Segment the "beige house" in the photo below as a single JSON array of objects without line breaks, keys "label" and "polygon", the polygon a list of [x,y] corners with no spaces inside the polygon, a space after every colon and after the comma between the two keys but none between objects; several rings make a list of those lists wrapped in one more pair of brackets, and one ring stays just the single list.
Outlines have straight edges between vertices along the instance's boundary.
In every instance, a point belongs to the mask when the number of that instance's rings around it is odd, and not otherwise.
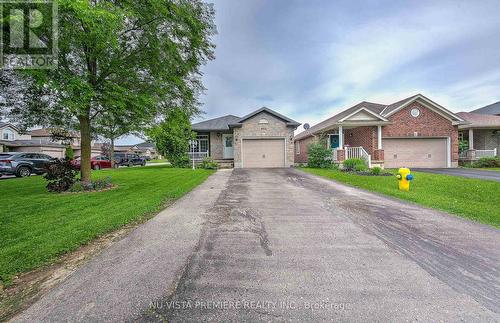
[{"label": "beige house", "polygon": [[233,115],[229,115],[193,124],[192,129],[196,132],[197,136],[195,143],[189,153],[190,158],[199,161],[206,157],[211,157],[220,163],[238,168],[273,168],[290,167],[294,165],[294,151],[293,138],[295,129],[301,124],[268,108],[263,107],[241,118]]}]

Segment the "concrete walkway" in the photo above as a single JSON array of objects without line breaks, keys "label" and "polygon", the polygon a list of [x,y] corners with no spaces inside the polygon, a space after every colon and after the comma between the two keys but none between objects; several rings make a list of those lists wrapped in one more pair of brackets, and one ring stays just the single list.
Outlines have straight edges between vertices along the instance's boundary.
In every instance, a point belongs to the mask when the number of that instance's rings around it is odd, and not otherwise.
[{"label": "concrete walkway", "polygon": [[448,175],[462,177],[487,180],[500,181],[500,172],[498,171],[477,169],[463,168],[442,168],[438,169],[414,169],[415,171],[431,173]]},{"label": "concrete walkway", "polygon": [[454,216],[370,193],[290,169],[237,170],[218,173],[174,205],[93,260],[19,317],[19,321],[167,321],[171,322],[230,321],[419,321],[464,321],[469,322],[500,321],[500,230],[468,221]]}]

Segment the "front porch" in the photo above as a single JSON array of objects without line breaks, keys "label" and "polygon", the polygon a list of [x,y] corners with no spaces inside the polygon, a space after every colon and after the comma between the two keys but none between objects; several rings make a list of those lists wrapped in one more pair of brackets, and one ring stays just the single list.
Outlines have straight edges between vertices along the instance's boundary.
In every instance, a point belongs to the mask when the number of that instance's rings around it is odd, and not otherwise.
[{"label": "front porch", "polygon": [[327,146],[333,150],[332,161],[339,164],[348,159],[355,158],[364,159],[368,167],[371,168],[376,166],[384,168],[384,151],[382,147],[382,124],[378,123],[364,124],[353,124],[339,125],[324,132],[327,137]]},{"label": "front porch", "polygon": [[211,157],[214,161],[218,163],[220,168],[234,168],[234,151],[233,149],[234,141],[232,132],[198,132],[192,146],[190,148],[188,155],[190,162],[201,163],[206,158]]},{"label": "front porch", "polygon": [[462,147],[459,153],[459,161],[463,163],[469,163],[485,157],[495,157],[500,156],[500,129],[469,128],[465,130],[459,131],[459,141],[468,146],[466,148]]}]

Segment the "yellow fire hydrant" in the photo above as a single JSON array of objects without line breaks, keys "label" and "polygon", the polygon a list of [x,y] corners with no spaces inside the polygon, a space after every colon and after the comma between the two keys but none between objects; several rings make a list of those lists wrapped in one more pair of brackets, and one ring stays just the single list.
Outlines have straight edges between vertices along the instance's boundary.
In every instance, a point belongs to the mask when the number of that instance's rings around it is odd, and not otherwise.
[{"label": "yellow fire hydrant", "polygon": [[410,172],[410,169],[406,168],[400,168],[396,177],[398,179],[399,183],[399,190],[404,191],[409,191],[410,189],[410,181],[413,180],[413,176]]}]

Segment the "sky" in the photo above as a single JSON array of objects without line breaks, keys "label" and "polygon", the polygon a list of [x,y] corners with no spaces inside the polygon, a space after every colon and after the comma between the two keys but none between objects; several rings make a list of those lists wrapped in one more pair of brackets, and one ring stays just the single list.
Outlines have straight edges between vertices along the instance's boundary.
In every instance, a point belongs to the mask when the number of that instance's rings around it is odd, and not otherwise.
[{"label": "sky", "polygon": [[[242,116],[263,106],[269,107],[299,122],[313,125],[361,101],[389,104],[417,93],[421,93],[452,111],[469,111],[500,100],[500,0],[409,1],[269,0],[215,0],[217,34],[214,38],[216,59],[203,67],[203,79],[206,91],[201,98],[203,114],[193,121],[199,121],[230,114]],[[121,139],[120,144],[130,144],[143,141],[133,136]]]}]

